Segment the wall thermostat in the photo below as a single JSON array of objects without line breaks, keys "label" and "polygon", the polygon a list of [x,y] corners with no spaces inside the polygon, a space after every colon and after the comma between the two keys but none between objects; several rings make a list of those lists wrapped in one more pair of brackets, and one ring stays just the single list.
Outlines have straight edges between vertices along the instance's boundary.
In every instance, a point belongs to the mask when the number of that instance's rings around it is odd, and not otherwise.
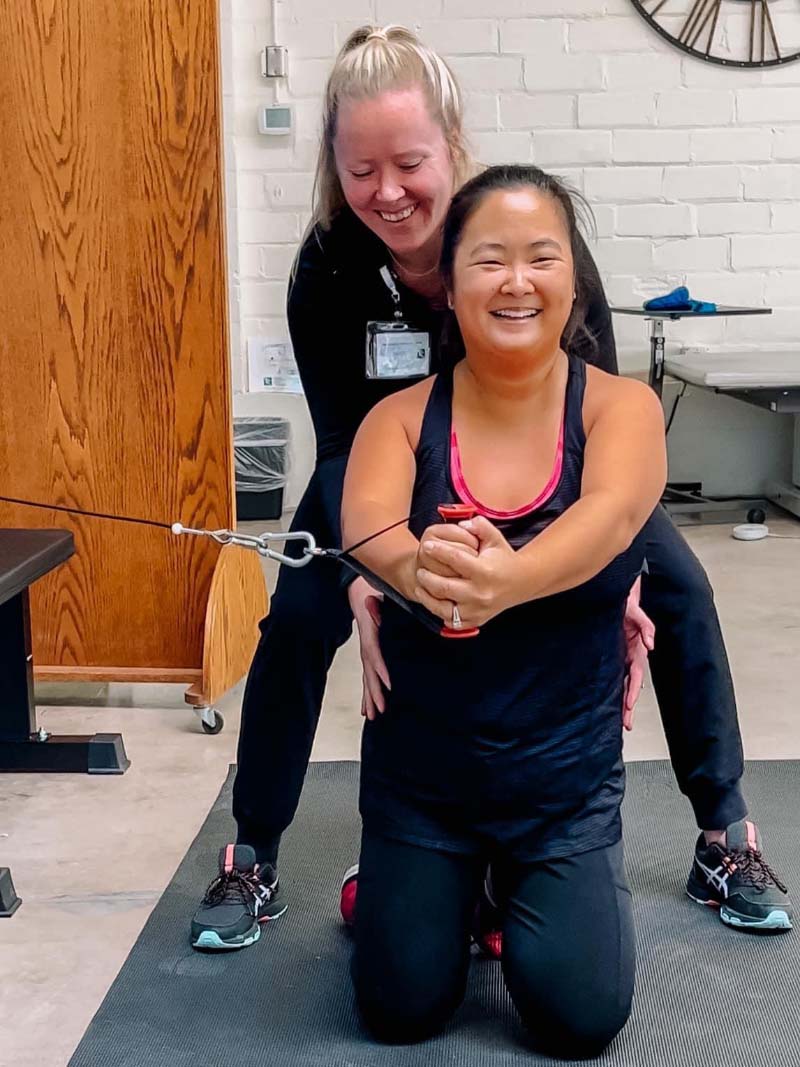
[{"label": "wall thermostat", "polygon": [[258,110],[258,129],[261,134],[272,135],[285,135],[291,133],[292,123],[291,109],[288,105],[272,104],[273,105],[260,106]]}]

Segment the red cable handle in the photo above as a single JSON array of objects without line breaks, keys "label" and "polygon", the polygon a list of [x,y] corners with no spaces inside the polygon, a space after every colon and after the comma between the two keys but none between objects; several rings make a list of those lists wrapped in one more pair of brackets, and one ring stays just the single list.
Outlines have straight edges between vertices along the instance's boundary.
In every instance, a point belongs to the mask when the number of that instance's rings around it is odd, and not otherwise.
[{"label": "red cable handle", "polygon": [[[456,523],[474,518],[477,513],[477,509],[473,505],[460,503],[439,505],[437,509],[442,519],[447,523],[452,522]],[[477,636],[480,632],[478,628],[454,629],[445,625],[440,631],[440,636],[451,639],[471,638]]]}]

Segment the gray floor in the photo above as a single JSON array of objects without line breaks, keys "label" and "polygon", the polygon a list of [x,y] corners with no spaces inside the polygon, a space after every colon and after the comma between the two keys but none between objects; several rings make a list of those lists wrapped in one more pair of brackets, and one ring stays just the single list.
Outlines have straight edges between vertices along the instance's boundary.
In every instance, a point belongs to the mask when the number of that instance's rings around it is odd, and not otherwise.
[{"label": "gray floor", "polygon": [[[226,729],[215,738],[202,734],[183,700],[181,687],[40,687],[41,724],[59,732],[122,731],[133,766],[120,778],[5,775],[0,778],[0,866],[10,866],[23,906],[11,920],[0,920],[0,1067],[63,1067],[212,804],[234,756],[241,686],[223,701]],[[706,566],[715,588],[735,678],[747,755],[753,759],[800,758],[796,670],[800,640],[800,545],[796,539],[745,543],[733,541],[726,526],[689,529],[686,536]],[[360,669],[357,648],[352,641],[337,657],[312,758],[326,760],[357,759],[360,725],[358,702]],[[625,743],[629,760],[658,758],[667,754],[650,689],[640,701],[636,727]],[[770,520],[774,533],[800,538],[800,522]],[[694,832],[687,806],[687,836]],[[719,937],[738,936],[719,926]]]}]

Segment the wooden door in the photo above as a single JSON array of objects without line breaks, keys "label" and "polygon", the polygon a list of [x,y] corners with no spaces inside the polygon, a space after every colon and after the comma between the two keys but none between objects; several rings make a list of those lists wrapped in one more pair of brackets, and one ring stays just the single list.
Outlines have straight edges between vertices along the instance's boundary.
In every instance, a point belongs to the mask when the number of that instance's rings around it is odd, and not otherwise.
[{"label": "wooden door", "polygon": [[78,549],[72,561],[33,589],[34,659],[78,677],[194,678],[201,667],[206,601],[219,549],[212,542],[172,536],[170,523],[226,527],[234,520],[229,368],[226,315],[217,0],[18,0],[0,5],[0,130],[3,180],[0,186],[0,498],[0,525],[70,528]]}]

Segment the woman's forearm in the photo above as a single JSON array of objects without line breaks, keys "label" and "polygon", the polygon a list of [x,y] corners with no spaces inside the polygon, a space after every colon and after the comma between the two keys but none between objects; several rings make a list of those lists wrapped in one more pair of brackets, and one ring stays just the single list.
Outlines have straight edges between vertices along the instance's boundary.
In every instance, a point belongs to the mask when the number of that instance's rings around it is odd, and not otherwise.
[{"label": "woman's forearm", "polygon": [[575,587],[592,578],[617,556],[628,548],[641,527],[637,517],[621,514],[619,502],[612,493],[597,491],[582,497],[539,535],[517,552],[519,571],[518,593],[514,599],[520,603],[556,594]]},{"label": "woman's forearm", "polygon": [[[419,543],[407,527],[398,527],[379,535],[356,550],[353,554],[357,559],[408,599],[414,599],[414,591],[416,584],[416,562]],[[372,535],[397,520],[396,515],[390,516],[378,505],[369,506],[360,501],[357,520],[348,519],[347,507],[343,513],[344,545],[355,544]]]}]

